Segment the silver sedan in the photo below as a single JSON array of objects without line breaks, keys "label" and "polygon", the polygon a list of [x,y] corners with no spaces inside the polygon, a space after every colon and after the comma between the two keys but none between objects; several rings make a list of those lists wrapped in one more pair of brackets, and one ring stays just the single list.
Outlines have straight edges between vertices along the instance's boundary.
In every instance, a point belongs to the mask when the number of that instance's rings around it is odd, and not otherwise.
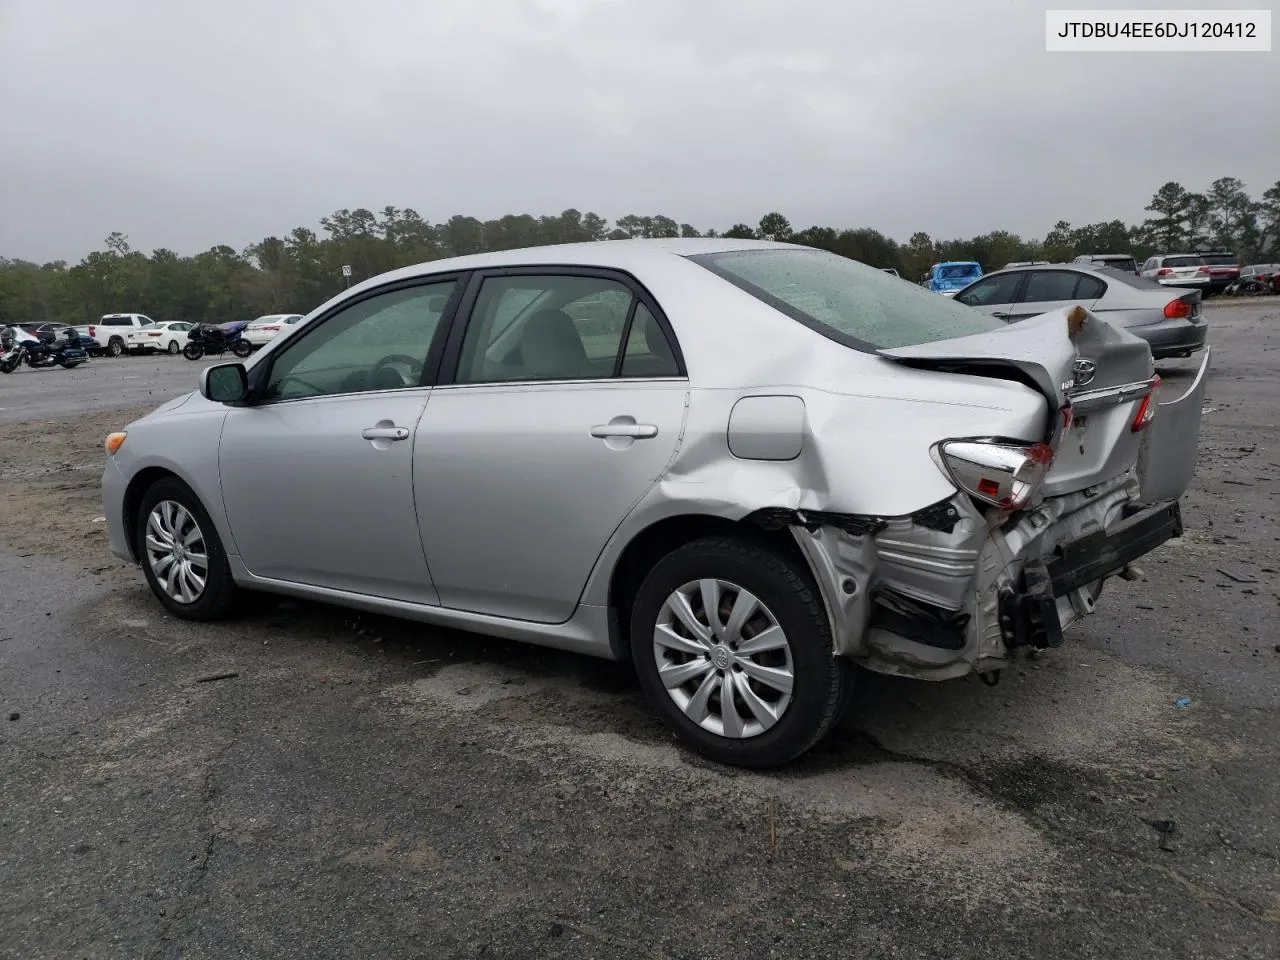
[{"label": "silver sedan", "polygon": [[1182,397],[1160,397],[1146,345],[1076,306],[1012,326],[847,258],[794,245],[731,239],[620,241],[519,250],[432,262],[368,280],[324,304],[247,361],[207,367],[197,389],[109,436],[102,490],[111,551],[138,564],[161,605],[192,621],[227,617],[251,591],[304,597],[633,663],[656,711],[678,736],[716,760],[756,767],[784,764],[817,743],[852,698],[854,666],[927,680],[997,673],[1028,649],[1061,645],[1065,628],[1092,610],[1103,581],[1180,530],[1178,503],[1195,461],[1205,368]]},{"label": "silver sedan", "polygon": [[987,275],[959,292],[954,299],[1007,322],[1016,322],[1078,303],[1147,342],[1155,359],[1187,357],[1206,346],[1208,328],[1201,311],[1202,291],[1174,289],[1128,272],[1108,267],[1074,263],[1017,266]]}]

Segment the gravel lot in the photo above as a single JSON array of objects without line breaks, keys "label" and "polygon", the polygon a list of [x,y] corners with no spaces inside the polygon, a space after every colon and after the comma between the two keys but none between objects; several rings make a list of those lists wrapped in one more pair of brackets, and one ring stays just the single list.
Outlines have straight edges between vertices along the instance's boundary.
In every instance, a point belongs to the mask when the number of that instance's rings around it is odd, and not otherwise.
[{"label": "gravel lot", "polygon": [[[716,767],[678,748],[650,714],[627,670],[616,665],[309,604],[284,603],[249,620],[206,628],[166,618],[137,572],[107,555],[97,496],[103,434],[192,385],[199,365],[177,358],[102,360],[76,371],[20,372],[0,382],[0,819],[0,957],[933,957],[1268,958],[1280,957],[1280,509],[1280,303],[1209,306],[1214,358],[1196,488],[1183,503],[1188,534],[1146,559],[1146,581],[1108,583],[1100,609],[1061,649],[1009,671],[994,690],[973,682],[925,684],[864,675],[855,708],[830,742],[786,773],[756,774]],[[1184,381],[1192,360],[1161,367],[1168,380]]]}]

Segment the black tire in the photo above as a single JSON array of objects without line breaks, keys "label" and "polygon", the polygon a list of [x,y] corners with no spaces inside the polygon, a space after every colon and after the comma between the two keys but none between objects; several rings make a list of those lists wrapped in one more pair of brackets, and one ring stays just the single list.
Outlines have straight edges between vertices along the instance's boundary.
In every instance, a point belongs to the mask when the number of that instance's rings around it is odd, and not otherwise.
[{"label": "black tire", "polygon": [[232,351],[235,356],[242,359],[249,357],[253,351],[253,345],[246,340],[242,339],[236,341],[232,346]]},{"label": "black tire", "polygon": [[190,361],[194,361],[198,360],[202,357],[204,352],[201,346],[197,343],[189,342],[183,348],[182,352],[185,358]]},{"label": "black tire", "polygon": [[[153,484],[143,495],[134,524],[134,548],[146,579],[156,597],[169,612],[182,619],[196,621],[214,621],[224,619],[239,611],[242,605],[243,593],[232,578],[225,550],[206,510],[188,486],[176,477],[166,477]],[[146,543],[148,519],[153,509],[166,500],[182,506],[198,526],[207,561],[204,589],[193,602],[181,602],[168,594],[162,585],[149,560]]]},{"label": "black tire", "polygon": [[16,370],[20,363],[20,357],[16,357],[7,361],[0,361],[0,372],[7,374],[13,373]]},{"label": "black tire", "polygon": [[126,352],[125,345],[122,339],[118,337],[112,337],[109,341],[107,347],[107,352],[111,357],[116,358],[120,357]]},{"label": "black tire", "polygon": [[167,347],[167,352],[171,355],[175,355],[181,352],[181,347],[177,340],[171,340]]},{"label": "black tire", "polygon": [[[821,600],[807,570],[799,562],[760,543],[732,537],[708,537],[691,542],[661,559],[648,574],[636,595],[630,625],[630,645],[637,676],[654,709],[673,732],[700,753],[719,762],[750,768],[770,768],[788,763],[812,748],[829,730],[847,704],[852,674],[849,664],[834,655],[830,629]],[[668,597],[682,585],[701,579],[725,580],[750,592],[769,609],[788,639],[794,678],[789,705],[772,727],[751,737],[731,738],[709,731],[687,717],[668,692],[659,675],[653,637],[660,612]]]}]

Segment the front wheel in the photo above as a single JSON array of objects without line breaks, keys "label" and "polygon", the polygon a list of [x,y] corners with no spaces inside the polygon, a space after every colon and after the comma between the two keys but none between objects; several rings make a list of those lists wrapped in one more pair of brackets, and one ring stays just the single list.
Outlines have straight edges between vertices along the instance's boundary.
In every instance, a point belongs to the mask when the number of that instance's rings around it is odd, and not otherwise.
[{"label": "front wheel", "polygon": [[824,608],[806,570],[796,560],[751,540],[718,537],[696,540],[661,559],[645,579],[636,596],[631,619],[630,645],[639,680],[655,709],[672,731],[699,752],[717,761],[752,769],[784,765],[813,747],[833,725],[846,702],[851,666],[835,656]]},{"label": "front wheel", "polygon": [[0,372],[7,374],[13,373],[19,365],[22,359],[21,354],[17,354],[6,360],[0,360]]},{"label": "front wheel", "polygon": [[251,343],[243,338],[234,342],[231,349],[235,356],[242,359],[249,357],[253,351],[253,347]]},{"label": "front wheel", "polygon": [[149,586],[166,609],[182,619],[204,621],[223,619],[233,613],[241,598],[241,592],[233,580],[225,551],[211,519],[191,489],[174,476],[156,481],[144,494],[135,521],[135,554],[139,559]]},{"label": "front wheel", "polygon": [[183,348],[182,352],[185,358],[190,361],[195,361],[200,359],[204,352],[202,347],[198,344],[193,342],[189,342]]}]

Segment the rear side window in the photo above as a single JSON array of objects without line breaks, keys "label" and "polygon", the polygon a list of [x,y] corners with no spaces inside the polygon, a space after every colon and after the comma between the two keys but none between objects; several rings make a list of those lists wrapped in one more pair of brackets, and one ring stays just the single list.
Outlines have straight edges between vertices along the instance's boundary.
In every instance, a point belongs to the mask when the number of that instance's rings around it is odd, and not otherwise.
[{"label": "rear side window", "polygon": [[1098,278],[1081,274],[1076,287],[1074,298],[1080,300],[1095,300],[1103,296],[1107,288],[1106,284]]},{"label": "rear side window", "polygon": [[867,352],[925,343],[1002,329],[1003,322],[916,285],[909,284],[862,263],[827,252],[800,248],[795,250],[748,250],[692,256],[687,258],[791,318],[844,345]]},{"label": "rear side window", "polygon": [[1076,296],[1075,291],[1078,279],[1080,275],[1070,271],[1035,271],[1030,276],[1021,300],[1033,303],[1051,301],[1069,300]]}]

